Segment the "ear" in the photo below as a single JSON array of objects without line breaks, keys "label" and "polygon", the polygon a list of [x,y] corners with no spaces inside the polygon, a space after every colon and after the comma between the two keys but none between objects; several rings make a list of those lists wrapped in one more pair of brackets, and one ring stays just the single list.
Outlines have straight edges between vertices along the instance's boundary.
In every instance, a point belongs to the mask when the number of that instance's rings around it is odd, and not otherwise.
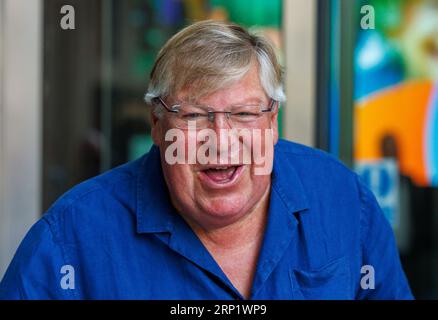
[{"label": "ear", "polygon": [[278,141],[279,137],[278,126],[278,120],[279,106],[279,102],[276,102],[275,111],[274,110],[271,114],[271,127],[273,131],[273,138],[274,146]]},{"label": "ear", "polygon": [[151,125],[151,133],[152,139],[155,145],[159,146],[162,139],[161,134],[162,130],[161,127],[161,123],[155,113],[153,109],[151,109],[150,114],[150,118],[152,122]]}]

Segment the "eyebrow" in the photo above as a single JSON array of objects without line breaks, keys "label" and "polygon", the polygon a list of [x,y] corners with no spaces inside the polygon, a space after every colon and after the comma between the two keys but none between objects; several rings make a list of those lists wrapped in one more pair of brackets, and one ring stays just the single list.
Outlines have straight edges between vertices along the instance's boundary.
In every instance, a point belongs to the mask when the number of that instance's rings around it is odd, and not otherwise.
[{"label": "eyebrow", "polygon": [[[265,98],[257,97],[250,97],[238,101],[231,104],[229,105],[246,105],[254,103],[263,103],[265,102]],[[197,100],[194,100],[190,101],[190,99],[185,101],[180,101],[177,103],[189,103],[201,105],[208,105],[205,103],[201,103]]]},{"label": "eyebrow", "polygon": [[237,103],[233,103],[233,105],[241,105],[255,103],[261,103],[265,102],[265,99],[260,97],[252,97],[244,99],[242,101]]}]

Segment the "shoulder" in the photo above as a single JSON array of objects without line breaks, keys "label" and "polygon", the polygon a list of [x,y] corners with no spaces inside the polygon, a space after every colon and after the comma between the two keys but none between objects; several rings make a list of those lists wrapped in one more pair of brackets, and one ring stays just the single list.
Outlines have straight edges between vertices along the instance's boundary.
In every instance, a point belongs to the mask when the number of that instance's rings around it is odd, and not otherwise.
[{"label": "shoulder", "polygon": [[126,239],[133,229],[136,200],[136,185],[143,162],[147,155],[139,159],[116,168],[96,177],[83,182],[74,187],[58,199],[41,219],[32,226],[21,243],[0,285],[0,298],[17,299],[51,298],[55,297],[70,298],[77,298],[76,292],[69,294],[69,290],[62,290],[59,285],[59,277],[52,277],[60,274],[61,267],[74,263],[80,263],[83,256],[96,256],[98,250],[104,248],[109,242],[109,237],[116,239]]},{"label": "shoulder", "polygon": [[311,147],[298,143],[283,139],[279,139],[279,140],[275,147],[275,151],[279,153],[291,156],[299,156],[313,158],[314,160],[327,161],[333,162],[345,167],[345,165],[340,161],[332,155],[322,150],[312,147]]},{"label": "shoulder", "polygon": [[290,165],[300,178],[301,183],[303,184],[305,193],[311,204],[318,204],[316,207],[320,208],[319,214],[323,215],[325,211],[329,217],[338,216],[340,221],[350,223],[354,221],[361,230],[361,237],[364,239],[370,231],[377,228],[386,234],[390,234],[390,227],[385,218],[374,194],[364,182],[359,175],[333,156],[321,150],[313,148],[292,142],[281,140],[276,147],[276,152],[275,156],[283,159],[282,162]]},{"label": "shoulder", "polygon": [[[371,200],[371,194],[355,172],[333,156],[323,151],[295,143],[282,140],[277,144],[274,162],[280,163],[278,167],[284,176],[299,177],[283,183],[285,191],[291,194],[300,193],[302,198],[306,199],[310,214],[304,215],[302,219],[312,221],[311,227],[324,227],[335,231],[344,233],[357,232],[361,226],[361,219],[367,216],[368,205]],[[339,222],[336,224],[331,223],[334,219]]]},{"label": "shoulder", "polygon": [[92,197],[95,195],[100,195],[104,193],[110,193],[124,188],[135,180],[138,171],[145,156],[141,158],[110,170],[102,174],[80,183],[69,190],[55,202],[51,209],[55,208],[59,210],[73,205],[82,199]]},{"label": "shoulder", "polygon": [[376,212],[381,211],[375,196],[359,175],[339,160],[332,155],[324,151],[296,143],[284,140],[280,140],[278,144],[278,151],[277,155],[288,160],[290,164],[297,172],[304,184],[317,185],[322,185],[321,189],[327,194],[333,193],[340,197],[344,194],[348,194],[354,197],[357,202],[360,206],[361,212],[371,211]]},{"label": "shoulder", "polygon": [[297,143],[281,139],[280,139],[275,148],[275,156],[285,159],[296,170],[298,175],[304,180],[308,180],[311,178],[323,178],[336,177],[341,179],[345,179],[355,184],[357,183],[357,174],[354,172],[338,159],[332,155],[322,150],[314,148]]},{"label": "shoulder", "polygon": [[117,215],[135,215],[137,179],[138,175],[146,155],[140,159],[127,163],[81,183],[69,190],[56,201],[43,216],[43,220],[47,222],[56,235],[60,229],[72,231],[72,229],[102,228],[106,228],[117,224]]}]

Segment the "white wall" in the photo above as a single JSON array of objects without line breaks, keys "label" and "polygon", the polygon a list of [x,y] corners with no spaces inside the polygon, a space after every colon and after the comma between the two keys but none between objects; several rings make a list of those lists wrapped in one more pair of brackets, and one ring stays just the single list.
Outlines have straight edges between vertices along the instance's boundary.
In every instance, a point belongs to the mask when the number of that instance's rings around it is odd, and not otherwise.
[{"label": "white wall", "polygon": [[284,111],[284,133],[286,139],[311,146],[315,145],[316,105],[316,44],[317,10],[317,0],[284,0],[283,15],[283,23],[285,50],[286,72],[285,86],[287,101]]},{"label": "white wall", "polygon": [[21,240],[32,224],[36,221],[40,214],[41,182],[41,131],[42,55],[42,0],[0,0],[0,7],[0,276],[1,278]]}]

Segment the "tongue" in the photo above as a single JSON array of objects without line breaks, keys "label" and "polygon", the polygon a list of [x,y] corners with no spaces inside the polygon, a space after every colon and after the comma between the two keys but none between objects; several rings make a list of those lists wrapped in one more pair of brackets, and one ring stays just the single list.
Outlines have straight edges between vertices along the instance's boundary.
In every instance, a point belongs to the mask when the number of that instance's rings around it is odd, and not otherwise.
[{"label": "tongue", "polygon": [[232,167],[225,170],[217,170],[211,169],[204,171],[207,176],[212,180],[219,183],[223,183],[229,181],[232,177],[234,173],[236,168],[234,167]]}]

